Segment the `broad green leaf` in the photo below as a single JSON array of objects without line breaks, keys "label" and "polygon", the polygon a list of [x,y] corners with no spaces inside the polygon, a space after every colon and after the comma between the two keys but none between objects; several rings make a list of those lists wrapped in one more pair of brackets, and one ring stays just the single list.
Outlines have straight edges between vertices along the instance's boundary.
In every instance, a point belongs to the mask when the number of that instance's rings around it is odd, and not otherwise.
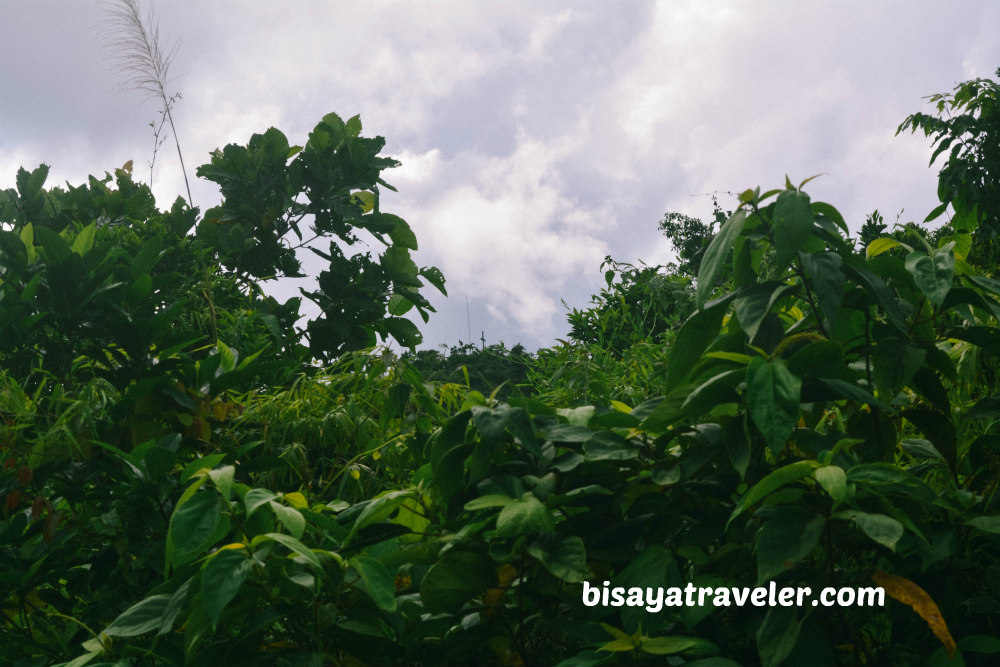
[{"label": "broad green leaf", "polygon": [[872,514],[855,510],[848,510],[835,513],[832,518],[852,521],[859,526],[866,535],[874,541],[894,551],[897,543],[904,533],[904,527],[898,520],[883,514]]},{"label": "broad green leaf", "polygon": [[774,240],[776,252],[774,270],[781,271],[788,267],[792,260],[806,244],[813,232],[814,219],[809,197],[804,193],[790,190],[781,193],[777,199],[773,213]]},{"label": "broad green leaf", "polygon": [[703,307],[708,297],[711,293],[716,279],[731,255],[735,240],[742,230],[746,219],[746,212],[741,209],[736,212],[723,224],[718,233],[712,240],[706,250],[701,263],[697,282],[696,295],[696,304],[699,309]]},{"label": "broad green leaf", "polygon": [[824,202],[812,202],[812,209],[814,214],[824,216],[832,221],[836,225],[846,234],[850,233],[847,225],[839,211],[831,205]]},{"label": "broad green leaf", "polygon": [[173,594],[158,594],[146,598],[130,607],[120,614],[103,632],[110,637],[131,637],[151,632],[159,628],[161,619],[169,604]]},{"label": "broad green leaf", "polygon": [[751,341],[756,336],[762,321],[776,301],[786,292],[793,288],[789,285],[773,281],[753,287],[734,300],[734,311],[741,326]]},{"label": "broad green leaf", "polygon": [[734,292],[725,297],[717,300],[692,314],[679,329],[671,349],[667,377],[667,385],[672,389],[684,383],[691,371],[700,360],[701,356],[714,340],[720,329],[725,310],[724,305],[735,296]]},{"label": "broad green leaf", "polygon": [[774,491],[789,483],[811,475],[814,468],[819,466],[816,462],[806,460],[790,464],[776,470],[766,476],[754,485],[738,503],[729,520],[730,522],[751,506],[757,503]]},{"label": "broad green leaf", "polygon": [[907,257],[905,263],[906,268],[913,278],[917,286],[930,302],[937,306],[941,305],[952,285],[955,268],[955,259],[952,249],[954,244],[950,243],[944,247],[936,250],[930,256],[921,252],[911,252]]},{"label": "broad green leaf", "polygon": [[907,341],[892,336],[879,339],[873,357],[873,373],[875,384],[879,392],[879,398],[886,402],[890,402],[911,380],[923,364],[926,356],[926,351],[921,348],[909,345]]},{"label": "broad green leaf", "polygon": [[555,526],[551,511],[530,491],[524,493],[521,498],[514,501],[502,509],[497,519],[497,532],[499,536],[512,538],[531,534],[551,531]]},{"label": "broad green leaf", "polygon": [[397,316],[401,316],[413,308],[413,302],[400,294],[393,294],[390,298],[387,305],[387,311],[390,315]]},{"label": "broad green leaf", "polygon": [[845,472],[840,466],[832,465],[818,468],[813,471],[813,477],[834,501],[834,508],[845,499],[847,491],[847,481]]},{"label": "broad green leaf", "polygon": [[781,506],[763,526],[757,536],[756,547],[758,570],[758,586],[795,567],[797,563],[808,556],[818,544],[826,522],[822,516],[802,508],[790,506]]},{"label": "broad green leaf", "polygon": [[365,590],[379,608],[385,611],[395,611],[396,607],[395,586],[394,576],[384,565],[374,558],[363,553],[348,561],[363,581]]},{"label": "broad green leaf", "polygon": [[228,521],[222,522],[225,505],[219,495],[213,491],[201,491],[196,493],[186,502],[178,505],[171,518],[169,528],[170,537],[174,550],[174,563],[179,565],[211,546],[215,541],[221,538],[220,528],[224,526],[228,527]]},{"label": "broad green leaf", "polygon": [[399,317],[391,317],[383,320],[382,323],[387,333],[391,335],[400,345],[411,349],[422,342],[422,335],[417,327],[414,323],[407,319]]},{"label": "broad green leaf", "polygon": [[180,586],[172,595],[161,617],[157,634],[162,635],[171,631],[175,620],[177,616],[187,599],[190,585],[195,577],[191,577]]},{"label": "broad green leaf", "polygon": [[93,247],[96,234],[96,223],[92,222],[83,228],[77,235],[71,247],[72,251],[81,256],[87,255]]},{"label": "broad green leaf", "polygon": [[275,500],[270,500],[269,504],[276,517],[285,527],[294,538],[300,539],[304,531],[306,524],[305,519],[300,511],[292,507],[286,506]]},{"label": "broad green leaf", "polygon": [[638,457],[639,451],[638,446],[613,431],[599,431],[583,443],[583,451],[586,461],[621,461],[634,459]]},{"label": "broad green leaf", "polygon": [[842,303],[846,278],[841,268],[843,263],[840,255],[831,251],[818,253],[801,253],[800,257],[804,268],[811,281],[813,290],[821,312],[829,324],[831,331],[835,325],[836,318]]},{"label": "broad green leaf", "polygon": [[[673,553],[658,543],[645,547],[613,580],[613,586],[626,588],[656,589],[658,588],[683,587],[685,582]],[[635,632],[641,627],[644,632],[654,632],[664,627],[669,620],[662,610],[656,613],[648,611],[645,607],[625,607],[620,614],[626,631]]]},{"label": "broad green leaf", "polygon": [[269,490],[260,488],[251,488],[244,496],[243,500],[247,518],[257,509],[277,497],[275,493]]},{"label": "broad green leaf", "polygon": [[433,614],[442,613],[455,613],[472,598],[497,585],[498,581],[494,564],[491,558],[483,554],[452,549],[444,554],[439,561],[430,568],[420,584],[420,598],[428,612]]},{"label": "broad green leaf", "polygon": [[583,540],[578,536],[573,536],[560,540],[551,540],[541,539],[529,546],[528,551],[532,556],[536,558],[557,578],[570,583],[578,583],[587,579],[590,574],[586,564],[586,552]]},{"label": "broad green leaf", "polygon": [[203,566],[201,581],[202,604],[213,629],[217,626],[218,620],[223,610],[236,595],[252,568],[253,562],[245,550],[226,549],[217,553]]},{"label": "broad green leaf", "polygon": [[208,474],[214,485],[218,490],[221,496],[225,499],[229,499],[231,491],[235,469],[234,465],[227,465],[222,467],[211,470]]},{"label": "broad green leaf", "polygon": [[790,372],[782,359],[767,360],[762,357],[755,357],[747,367],[747,397],[750,416],[754,423],[764,436],[770,450],[776,454],[782,450],[791,434],[799,417],[799,407],[801,380]]},{"label": "broad green leaf", "polygon": [[798,639],[803,619],[799,619],[796,607],[775,606],[768,609],[763,621],[756,634],[757,645],[761,665],[780,665],[794,649]]}]

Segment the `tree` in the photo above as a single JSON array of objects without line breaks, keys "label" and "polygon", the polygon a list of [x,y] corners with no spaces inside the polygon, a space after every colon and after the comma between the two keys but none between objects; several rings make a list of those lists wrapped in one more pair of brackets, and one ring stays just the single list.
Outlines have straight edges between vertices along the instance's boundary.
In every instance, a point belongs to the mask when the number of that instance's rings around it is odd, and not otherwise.
[{"label": "tree", "polygon": [[946,154],[947,158],[939,173],[938,197],[942,203],[928,215],[925,222],[933,220],[945,212],[949,204],[954,212],[950,224],[956,234],[973,234],[968,261],[993,271],[1000,260],[1000,84],[990,79],[977,78],[957,85],[952,93],[934,94],[929,99],[936,109],[936,114],[914,113],[907,117],[897,129],[897,135],[904,130],[922,130],[925,136],[933,136],[934,151],[929,164],[934,163],[940,155]]}]

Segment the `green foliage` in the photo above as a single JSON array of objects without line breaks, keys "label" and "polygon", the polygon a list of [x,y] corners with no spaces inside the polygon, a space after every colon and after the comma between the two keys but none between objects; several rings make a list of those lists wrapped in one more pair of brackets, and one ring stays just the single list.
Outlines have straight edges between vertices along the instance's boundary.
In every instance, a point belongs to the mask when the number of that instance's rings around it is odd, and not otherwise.
[{"label": "green foliage", "polygon": [[[380,336],[412,341],[399,318],[407,309],[430,310],[416,295],[420,276],[441,288],[437,270],[417,270],[408,255],[417,242],[402,220],[377,210],[381,141],[359,139],[360,122],[328,116],[298,151],[275,129],[220,152],[199,173],[222,184],[225,200],[202,219],[181,204],[163,214],[126,170],[77,190],[43,190],[44,170],[18,173],[18,188],[0,199],[0,324],[11,334],[0,340],[0,498],[0,611],[4,613],[0,661],[39,664],[553,664],[562,665],[993,664],[1000,581],[998,497],[1000,285],[966,261],[972,239],[954,219],[933,244],[915,226],[888,238],[874,216],[861,254],[838,211],[787,182],[781,191],[747,190],[702,253],[696,279],[613,262],[591,309],[571,315],[575,340],[539,353],[507,399],[484,395],[523,370],[519,350],[455,348],[451,356],[356,349]],[[261,295],[259,280],[298,273],[299,225],[309,217],[317,234],[334,237],[316,290],[304,292],[324,309],[305,347],[298,343],[297,299],[281,305]],[[824,588],[884,588],[887,606],[810,606]],[[810,588],[803,604],[756,604],[741,597],[750,588]],[[340,255],[364,233],[382,242],[383,254]],[[698,586],[713,588],[705,600],[683,597]]]},{"label": "green foliage", "polygon": [[950,93],[932,95],[929,99],[935,106],[936,114],[915,113],[907,116],[896,132],[922,130],[925,136],[933,136],[934,151],[930,161],[932,165],[940,155],[946,155],[946,161],[939,174],[938,196],[942,204],[928,215],[927,221],[935,219],[950,205],[954,212],[950,225],[955,233],[973,233],[973,244],[968,261],[991,271],[1000,261],[1000,145],[1000,87],[994,80],[978,78],[960,84]]},{"label": "green foliage", "polygon": [[424,350],[403,353],[402,360],[421,373],[426,380],[447,382],[462,385],[485,396],[490,396],[495,390],[498,400],[506,400],[522,386],[526,384],[529,369],[534,357],[520,343],[508,349],[503,342],[479,348],[472,344],[459,342],[458,346],[452,346],[446,355],[434,350]]},{"label": "green foliage", "polygon": [[606,286],[596,295],[592,296],[591,307],[584,310],[573,309],[567,317],[571,326],[570,337],[577,342],[620,354],[629,347],[644,340],[657,341],[669,330],[676,329],[689,313],[692,306],[690,279],[670,273],[669,267],[645,265],[638,267],[606,257],[601,267],[604,272]]}]

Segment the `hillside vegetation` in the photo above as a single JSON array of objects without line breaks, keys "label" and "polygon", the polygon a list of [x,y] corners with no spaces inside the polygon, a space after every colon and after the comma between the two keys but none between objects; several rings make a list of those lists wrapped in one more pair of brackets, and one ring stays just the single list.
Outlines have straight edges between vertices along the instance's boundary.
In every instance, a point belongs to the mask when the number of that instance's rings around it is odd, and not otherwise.
[{"label": "hillside vegetation", "polygon": [[[46,188],[47,166],[17,172],[17,188],[0,193],[0,663],[12,665],[833,665],[994,665],[1000,650],[1000,388],[1000,282],[996,278],[1000,216],[1000,87],[978,79],[932,99],[936,114],[914,114],[899,127],[932,135],[941,170],[936,231],[914,224],[889,231],[876,212],[856,239],[834,205],[811,200],[804,183],[741,192],[734,212],[716,210],[711,224],[669,213],[660,225],[679,251],[679,266],[636,266],[606,259],[604,289],[569,316],[567,341],[533,355],[520,348],[458,346],[449,356],[413,350],[422,338],[411,316],[429,317],[428,288],[446,292],[441,271],[414,263],[417,239],[404,219],[380,208],[393,160],[381,155],[384,139],[363,137],[360,119],[329,115],[296,147],[276,128],[215,152],[196,174],[221,186],[222,204],[203,212],[181,200],[162,211],[128,166],[79,186]],[[812,589],[884,587],[886,606],[726,605],[718,597],[678,606],[588,604],[586,590],[767,587],[772,584]],[[315,253],[325,267],[300,296],[281,303],[263,290],[268,281],[301,274],[300,252]],[[302,298],[316,303],[320,315],[297,327]],[[391,339],[412,352],[397,357],[378,346]]]}]

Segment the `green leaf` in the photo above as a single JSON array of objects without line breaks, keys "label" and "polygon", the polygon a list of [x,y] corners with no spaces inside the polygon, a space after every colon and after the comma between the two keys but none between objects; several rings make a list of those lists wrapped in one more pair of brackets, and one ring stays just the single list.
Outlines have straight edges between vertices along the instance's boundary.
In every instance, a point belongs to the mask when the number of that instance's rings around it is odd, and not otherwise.
[{"label": "green leaf", "polygon": [[755,357],[747,367],[747,396],[750,415],[754,423],[764,436],[770,450],[776,454],[782,451],[798,420],[801,380],[788,370],[783,360],[779,359],[767,360],[762,357]]},{"label": "green leaf", "polygon": [[773,214],[774,240],[776,253],[774,270],[781,271],[788,267],[792,260],[803,247],[812,235],[814,217],[810,203],[810,198],[805,193],[789,190],[778,195]]},{"label": "green leaf", "polygon": [[455,613],[470,599],[497,585],[498,581],[494,564],[491,558],[483,554],[452,549],[444,554],[439,561],[430,568],[420,584],[420,598],[428,612],[433,614],[442,613]]},{"label": "green leaf", "polygon": [[829,324],[830,330],[834,327],[838,313],[842,303],[846,278],[841,268],[843,263],[842,258],[835,252],[830,251],[818,253],[800,253],[800,257],[806,273],[809,277],[821,312]]},{"label": "green leaf", "polygon": [[223,521],[224,504],[218,493],[211,491],[201,491],[196,493],[186,502],[176,507],[169,524],[169,532],[174,551],[174,565],[181,565],[195,555],[205,550],[221,538],[220,528],[228,529],[228,521]]},{"label": "green leaf", "polygon": [[393,294],[390,298],[387,305],[387,311],[390,315],[397,316],[402,316],[413,307],[413,302],[400,294]]},{"label": "green leaf", "polygon": [[639,454],[638,446],[613,431],[598,431],[583,443],[583,452],[587,461],[623,461],[637,458]]},{"label": "green leaf", "polygon": [[275,493],[269,490],[260,488],[252,488],[244,495],[243,500],[247,517],[249,518],[257,508],[278,497]]},{"label": "green leaf", "polygon": [[818,466],[817,462],[805,460],[790,464],[776,470],[766,476],[749,489],[745,496],[741,499],[735,508],[729,520],[730,523],[746,509],[762,500],[766,496],[788,483],[811,475],[814,468]]},{"label": "green leaf", "polygon": [[724,304],[736,296],[732,293],[709,304],[705,308],[694,312],[681,326],[671,347],[667,377],[667,386],[673,388],[677,387],[684,383],[691,371],[700,360],[701,356],[718,334],[725,311]]},{"label": "green leaf", "polygon": [[203,567],[201,581],[202,604],[214,631],[222,611],[236,595],[252,568],[253,561],[244,549],[225,549],[215,554]]},{"label": "green leaf", "polygon": [[227,465],[220,468],[211,470],[208,474],[214,485],[218,490],[221,496],[225,499],[229,499],[233,482],[235,467],[231,465]]},{"label": "green leaf", "polygon": [[869,243],[866,249],[866,259],[870,259],[896,247],[908,247],[897,240],[887,237],[883,237],[876,239]]},{"label": "green leaf", "polygon": [[279,533],[268,533],[263,535],[259,535],[253,538],[251,542],[251,548],[255,548],[265,541],[273,541],[283,545],[292,551],[301,556],[312,566],[316,569],[322,571],[322,565],[317,555],[296,538]]},{"label": "green leaf", "polygon": [[711,654],[718,653],[718,647],[713,643],[704,639],[691,637],[673,636],[665,636],[661,637],[641,637],[638,649],[645,653],[655,655],[671,655],[686,652],[692,652],[700,654]]},{"label": "green leaf", "polygon": [[397,603],[395,593],[395,581],[392,573],[376,559],[363,553],[348,561],[363,581],[365,590],[375,603],[377,607],[385,611],[395,611]]},{"label": "green leaf", "polygon": [[285,527],[294,538],[300,539],[304,531],[306,524],[305,518],[299,510],[285,505],[275,500],[270,500],[269,504],[276,517]]},{"label": "green leaf", "polygon": [[945,247],[935,250],[930,256],[921,252],[910,252],[906,259],[905,267],[922,293],[936,306],[940,306],[952,285],[955,268],[955,261],[953,251],[953,243],[949,243]]},{"label": "green leaf", "polygon": [[110,637],[131,637],[151,632],[159,628],[161,619],[169,604],[173,594],[158,594],[146,598],[130,607],[117,617],[103,632]]},{"label": "green leaf", "polygon": [[394,244],[413,250],[418,250],[418,244],[416,236],[406,221],[398,216],[391,216],[394,223],[393,229],[387,233]]},{"label": "green leaf", "polygon": [[555,525],[551,512],[531,491],[524,493],[521,498],[516,500],[502,509],[497,519],[497,532],[500,537],[515,537],[554,530]]},{"label": "green leaf", "polygon": [[464,505],[464,509],[470,511],[487,508],[496,507],[504,507],[516,501],[512,498],[497,494],[487,494],[469,501]]},{"label": "green leaf", "polygon": [[171,631],[175,620],[178,614],[186,601],[191,582],[195,577],[191,577],[180,586],[172,595],[161,617],[157,634],[162,635]]},{"label": "green leaf", "polygon": [[80,256],[84,256],[93,248],[96,234],[96,223],[92,222],[83,228],[77,235],[71,247],[72,251]]},{"label": "green leaf", "polygon": [[578,536],[571,536],[561,540],[553,540],[542,538],[537,541],[528,548],[529,554],[536,558],[557,578],[570,583],[579,583],[591,576],[586,564],[586,552],[583,540]]},{"label": "green leaf", "polygon": [[879,339],[873,357],[874,368],[873,377],[881,399],[885,402],[890,402],[911,380],[923,364],[926,356],[926,350],[909,345],[905,340],[891,336]]},{"label": "green leaf", "polygon": [[894,551],[897,543],[904,533],[904,527],[900,522],[893,518],[883,514],[872,514],[855,510],[848,510],[832,514],[832,518],[852,521],[859,526],[866,535],[877,543],[881,544]]},{"label": "green leaf", "polygon": [[411,321],[407,319],[399,317],[391,317],[383,320],[383,325],[387,333],[391,335],[401,346],[413,349],[422,342],[422,335],[416,325]]},{"label": "green leaf", "polygon": [[719,232],[711,241],[703,257],[698,276],[696,292],[696,304],[699,309],[703,307],[708,297],[711,293],[716,279],[731,255],[735,240],[742,230],[746,220],[746,212],[741,209],[734,213],[722,226]]},{"label": "green leaf", "polygon": [[786,292],[790,290],[792,286],[775,281],[773,281],[752,287],[734,300],[734,311],[741,326],[751,341],[756,336],[762,321],[776,301]]},{"label": "green leaf", "polygon": [[832,221],[836,225],[846,234],[850,233],[849,228],[839,211],[831,205],[824,202],[813,202],[811,206],[814,214],[824,216]]},{"label": "green leaf", "polygon": [[987,533],[1000,534],[1000,516],[982,516],[970,519],[966,521],[966,526],[967,525]]},{"label": "green leaf", "polygon": [[794,649],[797,642],[802,622],[795,607],[774,606],[770,608],[756,634],[758,651],[762,665],[780,665]]},{"label": "green leaf", "polygon": [[795,567],[797,563],[808,556],[818,544],[826,522],[822,516],[798,507],[782,506],[771,516],[758,533],[756,544],[758,571],[758,586]]},{"label": "green leaf", "polygon": [[847,482],[845,470],[838,466],[831,465],[826,467],[816,468],[813,472],[813,476],[816,481],[827,493],[834,500],[834,508],[845,499],[847,491]]}]

